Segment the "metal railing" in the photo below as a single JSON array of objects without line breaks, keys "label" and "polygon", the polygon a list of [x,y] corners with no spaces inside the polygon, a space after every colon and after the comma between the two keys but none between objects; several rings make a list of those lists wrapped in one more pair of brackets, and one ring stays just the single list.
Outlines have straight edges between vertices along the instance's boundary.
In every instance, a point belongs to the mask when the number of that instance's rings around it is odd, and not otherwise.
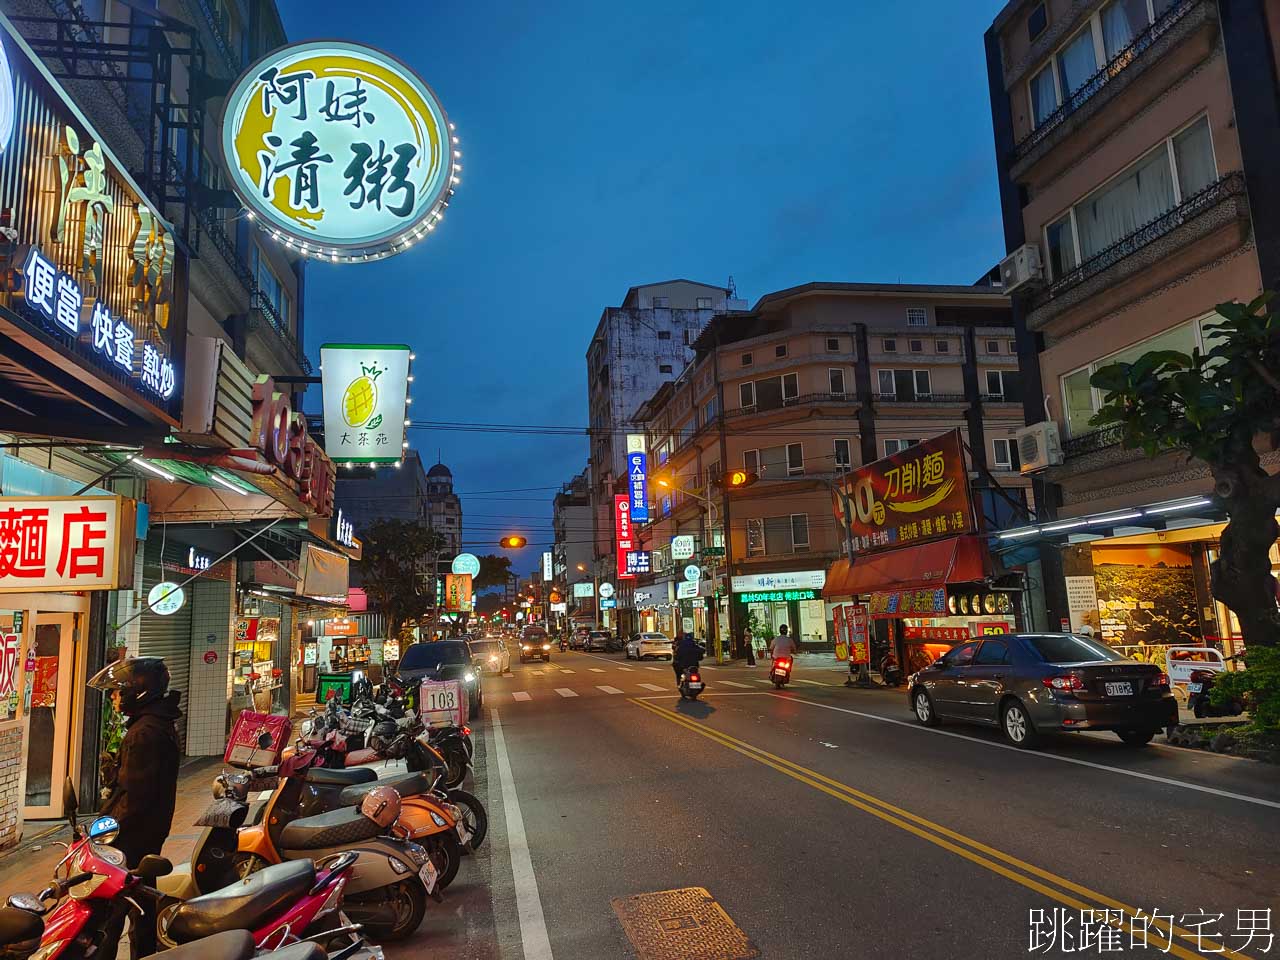
[{"label": "metal railing", "polygon": [[945,393],[936,393],[932,392],[925,394],[918,393],[913,397],[900,397],[895,393],[874,393],[873,398],[878,402],[919,403],[945,403],[950,404],[967,402],[965,394]]},{"label": "metal railing", "polygon": [[1243,172],[1234,171],[1226,174],[1160,216],[1110,245],[1052,283],[1036,298],[1035,306],[1040,306],[1069,289],[1100,273],[1149,244],[1167,235],[1229,197],[1247,195]]},{"label": "metal railing", "polygon": [[199,11],[208,26],[222,60],[233,77],[239,74],[241,67],[240,57],[233,51],[229,35],[229,19],[225,16],[221,16],[209,0],[188,0],[187,4],[189,8],[193,6]]},{"label": "metal railing", "polygon": [[1123,435],[1123,428],[1117,425],[1113,425],[1089,432],[1066,440],[1063,446],[1063,453],[1065,459],[1098,452],[1104,449],[1119,445]]},{"label": "metal railing", "polygon": [[[1068,118],[1118,76],[1195,7],[1206,0],[1184,0],[1166,11],[1114,56],[1069,96],[1014,148],[1014,160],[1020,160],[1042,142]],[[1051,61],[1050,69],[1055,69]]]},{"label": "metal railing", "polygon": [[763,413],[775,412],[786,408],[824,403],[846,403],[852,405],[857,404],[857,398],[853,393],[842,394],[820,393],[813,393],[784,399],[780,406],[763,409],[757,406],[753,406],[725,411],[723,415],[726,419]]}]

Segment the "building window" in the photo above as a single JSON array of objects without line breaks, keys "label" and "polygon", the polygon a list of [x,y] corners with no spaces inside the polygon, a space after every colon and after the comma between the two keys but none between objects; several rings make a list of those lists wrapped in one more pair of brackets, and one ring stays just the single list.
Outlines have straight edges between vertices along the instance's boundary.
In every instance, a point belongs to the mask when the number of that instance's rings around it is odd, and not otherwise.
[{"label": "building window", "polygon": [[748,381],[739,385],[740,401],[740,407],[744,409],[754,408],[755,404],[755,383]]},{"label": "building window", "polygon": [[931,396],[931,383],[929,370],[878,370],[879,393],[882,399],[909,401],[920,399],[926,399]]},{"label": "building window", "polygon": [[292,330],[291,313],[291,299],[283,284],[269,263],[267,258],[255,243],[252,247],[253,270],[258,288],[263,298],[274,311],[286,329]]},{"label": "building window", "polygon": [[999,469],[1008,470],[1019,470],[1020,466],[1016,441],[1009,438],[993,438],[994,465]]},{"label": "building window", "polygon": [[985,343],[985,349],[988,354],[1000,354],[1000,341],[996,340],[987,340]]},{"label": "building window", "polygon": [[909,342],[909,352],[917,354],[920,354],[924,352],[923,341],[918,339],[911,339]]},{"label": "building window", "polygon": [[713,309],[713,300],[709,297],[698,297],[696,300],[696,309]]},{"label": "building window", "polygon": [[658,449],[657,453],[659,465],[663,465],[668,461],[670,454],[670,450],[668,444],[664,442]]},{"label": "building window", "polygon": [[851,467],[851,454],[850,441],[847,439],[834,439],[834,459],[837,472],[848,471]]},{"label": "building window", "polygon": [[706,482],[706,486],[710,487],[719,481],[722,473],[720,461],[716,460],[707,467],[705,472]]},{"label": "building window", "polygon": [[926,309],[921,307],[909,307],[906,309],[907,325],[913,327],[927,326],[928,321]]},{"label": "building window", "polygon": [[792,514],[790,518],[791,523],[792,541],[793,549],[809,548],[808,514]]},{"label": "building window", "polygon": [[669,297],[653,297],[652,302],[654,308],[669,308]]},{"label": "building window", "polygon": [[762,411],[777,409],[798,398],[798,376],[795,372],[740,384],[740,406],[745,409],[752,408]]},{"label": "building window", "polygon": [[1029,15],[1027,23],[1029,40],[1034,41],[1044,30],[1047,25],[1047,17],[1046,8],[1044,3],[1040,3],[1033,8]]},{"label": "building window", "polygon": [[845,373],[843,369],[837,368],[831,368],[829,371],[829,379],[830,393],[837,396],[843,396],[845,393]]},{"label": "building window", "polygon": [[765,546],[764,523],[763,519],[748,519],[746,527],[746,544],[748,556],[757,556],[765,554]]},{"label": "building window", "polygon": [[664,340],[668,341],[671,340],[671,331],[665,330],[661,330],[657,332],[657,340]]},{"label": "building window", "polygon": [[1020,402],[1022,398],[1020,378],[1020,373],[1016,371],[986,371],[986,392],[989,399],[1013,402]]},{"label": "building window", "polygon": [[897,352],[897,346],[896,339],[887,338],[882,340],[882,351],[886,353],[893,353]]},{"label": "building window", "polygon": [[1060,218],[1046,226],[1044,240],[1053,279],[1059,279],[1079,265],[1163,215],[1214,181],[1217,173],[1207,118],[1203,117],[1164,141],[1106,184],[1076,204]]},{"label": "building window", "polygon": [[658,367],[661,374],[669,374],[673,373],[673,369],[672,365],[667,364],[663,364]]},{"label": "building window", "polygon": [[950,352],[950,342],[946,340],[935,340],[935,352],[939,354],[946,354]]},{"label": "building window", "polygon": [[826,338],[826,350],[829,352],[839,352],[840,348],[840,342],[839,338]]},{"label": "building window", "polygon": [[884,456],[890,456],[907,449],[911,446],[915,445],[920,441],[912,439],[883,439]]},{"label": "building window", "polygon": [[804,473],[803,445],[799,443],[786,444],[787,470],[788,475],[800,475]]},{"label": "building window", "polygon": [[798,375],[794,373],[790,373],[782,376],[782,388],[783,402],[797,399],[798,395]]},{"label": "building window", "polygon": [[786,358],[788,355],[788,344],[780,344],[775,346],[775,358]]},{"label": "building window", "polygon": [[1007,343],[1007,348],[1010,355],[1017,355],[1017,344],[1015,340],[1008,340]]},{"label": "building window", "polygon": [[753,362],[753,354],[749,352],[741,354],[741,366],[746,367],[751,366]]},{"label": "building window", "polygon": [[743,466],[746,471],[756,473],[760,473],[760,452],[757,448],[743,451]]},{"label": "building window", "polygon": [[703,408],[703,424],[709,424],[716,420],[719,412],[718,399],[714,394],[705,404]]}]

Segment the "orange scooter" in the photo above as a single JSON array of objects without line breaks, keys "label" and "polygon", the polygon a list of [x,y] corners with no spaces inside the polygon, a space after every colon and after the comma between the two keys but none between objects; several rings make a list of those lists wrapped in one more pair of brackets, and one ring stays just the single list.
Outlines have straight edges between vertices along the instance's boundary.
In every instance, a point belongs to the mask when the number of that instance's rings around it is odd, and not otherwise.
[{"label": "orange scooter", "polygon": [[358,844],[348,843],[347,828],[360,822],[358,806],[367,792],[377,786],[389,786],[401,793],[401,811],[397,826],[403,838],[426,848],[440,870],[440,889],[446,887],[458,873],[468,828],[449,807],[429,795],[434,773],[411,773],[379,780],[373,768],[328,769],[317,765],[317,755],[303,747],[279,768],[264,768],[254,771],[255,778],[278,776],[278,782],[256,823],[239,829],[235,868],[242,878],[271,863],[316,857],[318,850],[340,849]]}]

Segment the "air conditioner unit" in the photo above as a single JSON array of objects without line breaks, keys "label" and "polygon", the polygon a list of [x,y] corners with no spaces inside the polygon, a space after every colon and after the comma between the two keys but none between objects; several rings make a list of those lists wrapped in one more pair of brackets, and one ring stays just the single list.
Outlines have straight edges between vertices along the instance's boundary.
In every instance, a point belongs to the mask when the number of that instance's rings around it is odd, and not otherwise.
[{"label": "air conditioner unit", "polygon": [[1060,465],[1063,461],[1063,453],[1057,424],[1052,421],[1044,421],[1021,429],[1017,432],[1016,437],[1021,473],[1026,474],[1038,472],[1051,466]]},{"label": "air conditioner unit", "polygon": [[1039,285],[1045,277],[1038,244],[1024,244],[1001,261],[999,266],[1002,283],[1007,294],[1025,286]]}]

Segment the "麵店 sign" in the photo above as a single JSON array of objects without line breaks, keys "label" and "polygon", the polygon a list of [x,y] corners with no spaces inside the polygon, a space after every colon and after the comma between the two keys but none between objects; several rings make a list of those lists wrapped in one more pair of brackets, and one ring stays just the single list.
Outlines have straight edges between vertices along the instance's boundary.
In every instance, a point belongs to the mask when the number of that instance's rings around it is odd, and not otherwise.
[{"label": "\u9eb5\u5e97 sign", "polygon": [[[6,18],[0,15],[0,244],[0,329],[13,328],[43,359],[81,381],[86,399],[98,391],[130,410],[176,427],[180,424],[185,343],[174,338],[184,327],[185,302],[174,294],[185,286],[186,256],[174,243],[172,226],[145,195]],[[21,105],[21,121],[16,120],[15,105]]]},{"label": "\u9eb5\u5e97 sign", "polygon": [[335,463],[395,463],[403,460],[407,394],[411,352],[407,345],[327,344],[321,346],[321,370],[325,432],[325,452]]},{"label": "\u9eb5\u5e97 sign", "polygon": [[0,497],[0,593],[102,590],[128,587],[132,582],[135,535],[135,502],[118,496],[87,496],[81,497],[19,498]]},{"label": "\u9eb5\u5e97 sign", "polygon": [[289,45],[271,52],[248,68],[233,86],[225,105],[221,148],[232,187],[252,213],[292,250],[335,262],[357,262],[401,252],[435,228],[459,179],[457,140],[437,96],[415,72],[385,52],[350,42],[316,41]]},{"label": "\u9eb5\u5e97 sign", "polygon": [[826,584],[826,570],[807,571],[744,575],[731,577],[731,592],[740,593],[812,589],[821,590]]}]

